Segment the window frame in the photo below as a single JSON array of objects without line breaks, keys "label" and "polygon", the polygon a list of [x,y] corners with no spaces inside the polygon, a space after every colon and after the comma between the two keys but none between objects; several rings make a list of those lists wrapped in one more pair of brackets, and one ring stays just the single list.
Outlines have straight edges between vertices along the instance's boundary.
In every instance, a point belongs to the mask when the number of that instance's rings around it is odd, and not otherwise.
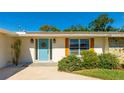
[{"label": "window frame", "polygon": [[71,54],[70,47],[70,40],[74,40],[74,39],[78,40],[78,56],[79,54],[79,46],[80,48],[79,43],[79,39],[73,38],[71,39],[69,39],[69,56]]},{"label": "window frame", "polygon": [[80,56],[81,55],[80,51],[81,53],[80,45],[80,41],[83,40],[88,40],[89,42],[88,41],[89,45],[88,50],[90,49],[90,39],[88,38],[70,38],[69,41],[69,56],[71,54],[70,47],[70,40],[77,39],[78,41],[78,55],[75,56]]},{"label": "window frame", "polygon": [[109,38],[108,43],[109,41],[109,47],[112,48],[123,48],[124,47],[124,43],[122,42],[124,42],[124,38]]}]

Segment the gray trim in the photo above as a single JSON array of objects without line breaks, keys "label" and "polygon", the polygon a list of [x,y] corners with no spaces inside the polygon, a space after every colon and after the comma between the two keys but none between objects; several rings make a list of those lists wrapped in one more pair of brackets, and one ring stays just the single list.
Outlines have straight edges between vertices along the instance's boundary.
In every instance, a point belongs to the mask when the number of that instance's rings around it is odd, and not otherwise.
[{"label": "gray trim", "polygon": [[35,39],[35,60],[38,60],[38,39]]},{"label": "gray trim", "polygon": [[50,60],[52,60],[52,39],[50,39]]}]

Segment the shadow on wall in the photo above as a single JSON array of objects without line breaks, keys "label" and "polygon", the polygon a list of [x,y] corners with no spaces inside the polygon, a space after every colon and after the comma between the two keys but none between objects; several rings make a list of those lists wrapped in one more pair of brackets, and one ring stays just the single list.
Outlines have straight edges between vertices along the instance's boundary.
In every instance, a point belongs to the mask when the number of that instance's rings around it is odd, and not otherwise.
[{"label": "shadow on wall", "polygon": [[20,57],[20,63],[33,63],[33,58],[34,56],[32,52],[33,50],[33,48],[27,48],[25,51],[23,50]]},{"label": "shadow on wall", "polygon": [[35,52],[35,47],[34,43],[32,43],[31,44],[30,39],[22,39],[21,53],[20,57],[20,61],[21,63],[26,62],[33,62],[33,60]]},{"label": "shadow on wall", "polygon": [[33,64],[33,58],[35,57],[35,53],[34,50],[35,52],[34,48],[29,48],[30,55],[29,53],[30,57],[30,61],[27,62],[32,62]]},{"label": "shadow on wall", "polygon": [[22,64],[17,65],[19,66],[11,65],[0,69],[0,80],[4,80],[7,79],[17,73],[29,66],[31,63],[24,63],[26,64],[22,63],[24,64],[20,63]]}]

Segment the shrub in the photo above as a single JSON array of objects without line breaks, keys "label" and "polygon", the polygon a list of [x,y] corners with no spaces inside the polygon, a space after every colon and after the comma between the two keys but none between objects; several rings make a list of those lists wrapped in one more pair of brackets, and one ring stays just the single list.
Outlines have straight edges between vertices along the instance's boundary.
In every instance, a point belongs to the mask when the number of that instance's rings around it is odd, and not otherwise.
[{"label": "shrub", "polygon": [[100,62],[99,58],[95,52],[91,50],[87,51],[89,50],[83,50],[81,53],[83,61],[82,63],[84,68],[90,69],[95,68],[97,68],[99,66],[99,62]]},{"label": "shrub", "polygon": [[60,71],[73,72],[71,71],[81,70],[82,66],[82,64],[80,58],[79,58],[74,55],[70,55],[70,56],[64,58],[58,62],[58,70]]},{"label": "shrub", "polygon": [[117,68],[119,65],[119,61],[115,55],[108,53],[107,54],[103,54],[99,55],[100,62],[99,67],[101,68],[110,69]]},{"label": "shrub", "polygon": [[123,69],[124,69],[124,64],[120,64]]},{"label": "shrub", "polygon": [[17,66],[19,62],[19,59],[21,51],[21,40],[20,39],[16,39],[14,43],[11,45],[12,51],[13,55],[12,53],[13,57],[12,59],[14,65],[15,64]]}]

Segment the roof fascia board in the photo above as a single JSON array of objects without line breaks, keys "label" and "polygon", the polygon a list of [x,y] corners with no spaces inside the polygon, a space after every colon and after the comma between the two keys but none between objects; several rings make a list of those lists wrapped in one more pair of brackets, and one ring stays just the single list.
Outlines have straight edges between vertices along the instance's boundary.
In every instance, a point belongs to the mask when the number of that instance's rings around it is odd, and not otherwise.
[{"label": "roof fascia board", "polygon": [[75,37],[77,36],[82,37],[80,36],[87,37],[124,37],[124,34],[19,34],[19,36],[24,37]]}]

